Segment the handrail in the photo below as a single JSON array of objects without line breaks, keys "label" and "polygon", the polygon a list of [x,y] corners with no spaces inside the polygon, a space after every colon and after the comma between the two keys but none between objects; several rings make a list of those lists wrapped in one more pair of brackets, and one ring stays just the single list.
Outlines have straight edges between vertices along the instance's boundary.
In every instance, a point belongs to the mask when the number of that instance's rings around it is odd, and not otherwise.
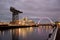
[{"label": "handrail", "polygon": [[57,26],[55,30],[55,28],[53,29],[54,31],[52,33],[51,38],[48,38],[48,40],[55,40],[56,38],[57,33],[58,29],[58,28]]},{"label": "handrail", "polygon": [[57,39],[56,38],[57,33],[58,29],[58,28],[57,26],[55,33],[54,39],[53,40]]}]

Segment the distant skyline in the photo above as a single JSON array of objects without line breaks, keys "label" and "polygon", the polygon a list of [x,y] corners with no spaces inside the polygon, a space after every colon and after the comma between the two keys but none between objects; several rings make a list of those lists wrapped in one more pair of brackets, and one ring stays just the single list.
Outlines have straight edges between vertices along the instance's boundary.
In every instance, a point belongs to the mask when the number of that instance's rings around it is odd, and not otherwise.
[{"label": "distant skyline", "polygon": [[60,0],[0,0],[0,20],[4,20],[9,21],[11,20],[11,12],[9,10],[10,6],[12,6],[19,10],[23,11],[23,14],[20,15],[20,17],[23,16],[27,16],[40,17],[49,17],[53,20],[56,21],[60,21]]}]

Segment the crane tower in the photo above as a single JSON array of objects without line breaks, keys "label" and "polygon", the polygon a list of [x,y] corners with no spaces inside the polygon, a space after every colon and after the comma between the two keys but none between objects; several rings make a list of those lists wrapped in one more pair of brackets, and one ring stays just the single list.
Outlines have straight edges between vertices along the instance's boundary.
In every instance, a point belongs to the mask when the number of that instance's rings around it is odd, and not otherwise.
[{"label": "crane tower", "polygon": [[21,11],[17,10],[13,7],[10,7],[10,11],[12,12],[12,21],[14,24],[16,20],[19,20],[19,13],[24,13]]}]

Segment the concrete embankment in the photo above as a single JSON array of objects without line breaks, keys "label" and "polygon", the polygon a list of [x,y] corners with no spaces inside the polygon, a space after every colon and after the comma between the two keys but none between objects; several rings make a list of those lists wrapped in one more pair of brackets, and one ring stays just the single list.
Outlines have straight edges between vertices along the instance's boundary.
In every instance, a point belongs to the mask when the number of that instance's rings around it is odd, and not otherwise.
[{"label": "concrete embankment", "polygon": [[39,27],[35,25],[27,25],[29,26],[23,25],[0,25],[0,30],[4,30],[11,29],[18,28],[22,28],[33,27]]},{"label": "concrete embankment", "polygon": [[56,40],[60,40],[60,28],[59,28],[57,33]]}]

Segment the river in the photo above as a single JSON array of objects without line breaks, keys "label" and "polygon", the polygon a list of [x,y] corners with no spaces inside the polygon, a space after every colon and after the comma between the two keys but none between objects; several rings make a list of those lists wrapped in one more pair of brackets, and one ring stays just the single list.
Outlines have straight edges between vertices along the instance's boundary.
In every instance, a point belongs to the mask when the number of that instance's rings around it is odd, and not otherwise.
[{"label": "river", "polygon": [[33,27],[21,28],[12,29],[4,30],[0,30],[0,40],[47,40],[48,38],[49,33],[50,33],[53,28],[50,26],[41,26],[39,27]]}]

